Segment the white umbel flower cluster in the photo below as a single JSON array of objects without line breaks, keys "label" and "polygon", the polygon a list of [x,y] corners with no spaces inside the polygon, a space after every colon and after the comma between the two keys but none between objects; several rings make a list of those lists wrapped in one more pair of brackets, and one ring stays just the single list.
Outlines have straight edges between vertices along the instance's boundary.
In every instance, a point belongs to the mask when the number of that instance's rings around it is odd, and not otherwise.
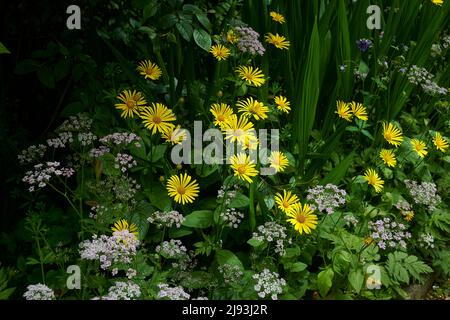
[{"label": "white umbel flower cluster", "polygon": [[27,290],[24,294],[23,297],[27,300],[54,300],[55,296],[53,290],[44,284],[39,283],[34,285],[29,285],[27,286]]},{"label": "white umbel flower cluster", "polygon": [[278,272],[272,272],[266,268],[261,273],[252,275],[254,280],[258,281],[254,288],[260,298],[265,298],[266,296],[270,296],[272,300],[277,300],[279,294],[283,293],[283,288],[286,284],[286,281],[282,278],[280,278]]}]

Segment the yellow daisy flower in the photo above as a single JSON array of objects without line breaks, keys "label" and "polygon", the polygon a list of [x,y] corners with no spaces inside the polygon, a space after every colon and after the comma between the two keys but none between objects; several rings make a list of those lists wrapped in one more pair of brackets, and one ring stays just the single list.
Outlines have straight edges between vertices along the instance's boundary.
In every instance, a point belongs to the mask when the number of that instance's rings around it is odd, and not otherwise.
[{"label": "yellow daisy flower", "polygon": [[443,0],[431,0],[432,3],[439,6],[442,6],[443,2],[444,4]]},{"label": "yellow daisy flower", "polygon": [[225,139],[230,141],[232,143],[236,141],[241,144],[245,144],[248,139],[255,137],[255,133],[253,128],[253,124],[249,121],[247,117],[243,116],[236,117],[238,116],[234,114],[229,117],[229,121],[225,123],[222,129],[226,135]]},{"label": "yellow daisy flower", "polygon": [[161,76],[162,73],[160,68],[149,60],[145,60],[140,62],[138,67],[137,68],[137,69],[141,75],[143,75],[145,79],[158,80]]},{"label": "yellow daisy flower", "polygon": [[299,202],[297,195],[293,194],[289,191],[283,190],[283,196],[279,193],[276,194],[274,198],[276,203],[277,204],[279,209],[286,213],[290,212],[294,210],[294,205]]},{"label": "yellow daisy flower", "polygon": [[422,141],[417,139],[412,139],[411,142],[412,150],[414,150],[420,157],[424,158],[427,154],[428,153],[426,144]]},{"label": "yellow daisy flower", "polygon": [[216,44],[216,45],[211,46],[210,51],[213,55],[218,61],[225,60],[229,57],[230,53],[230,50],[224,46],[220,44]]},{"label": "yellow daisy flower", "polygon": [[288,114],[291,109],[290,107],[290,103],[289,100],[288,102],[286,97],[279,95],[281,96],[276,96],[274,99],[276,106],[277,104],[277,109]]},{"label": "yellow daisy flower", "polygon": [[252,85],[256,87],[258,87],[262,86],[265,82],[264,75],[260,69],[258,68],[254,68],[251,66],[239,66],[236,70],[236,71],[241,79],[245,81],[248,85]]},{"label": "yellow daisy flower", "polygon": [[403,138],[401,130],[391,123],[387,124],[388,123],[383,123],[383,135],[386,141],[391,144],[397,147],[402,143],[403,139]]},{"label": "yellow daisy flower", "polygon": [[372,169],[368,169],[365,171],[364,178],[368,183],[370,185],[372,185],[377,193],[381,192],[383,188],[384,181],[381,179],[379,177],[376,171]]},{"label": "yellow daisy flower", "polygon": [[146,105],[147,103],[141,92],[137,92],[136,90],[130,91],[132,90],[125,90],[116,97],[123,102],[115,104],[115,107],[120,110],[122,110],[121,117],[123,118],[127,118],[129,117],[133,119],[134,115],[139,116],[142,107]]},{"label": "yellow daisy flower", "polygon": [[233,155],[230,159],[231,167],[234,171],[234,176],[236,176],[240,179],[247,181],[247,182],[252,183],[251,177],[257,176],[259,172],[255,169],[255,165],[256,166],[252,160],[250,160],[250,156],[244,153],[239,153],[237,156]]},{"label": "yellow daisy flower", "polygon": [[242,145],[242,146],[245,150],[249,149],[250,150],[256,150],[258,146],[259,142],[258,138],[253,134],[251,134],[251,133],[247,135]]},{"label": "yellow daisy flower", "polygon": [[270,14],[270,18],[271,16],[272,20],[278,23],[282,24],[286,21],[285,20],[284,16],[279,13],[275,12],[276,11],[271,11]]},{"label": "yellow daisy flower", "polygon": [[380,157],[387,166],[391,167],[395,167],[397,163],[397,162],[394,151],[393,150],[383,149],[382,148],[379,155]]},{"label": "yellow daisy flower", "polygon": [[223,128],[225,124],[229,121],[230,117],[230,116],[234,114],[233,111],[229,105],[223,103],[217,104],[219,103],[215,103],[211,105],[210,111],[213,115],[215,119],[214,123],[215,125],[221,127],[219,128]]},{"label": "yellow daisy flower", "polygon": [[140,116],[143,120],[144,126],[150,130],[154,134],[157,132],[163,133],[168,130],[175,126],[169,122],[177,120],[176,118],[172,110],[171,110],[161,103],[152,103],[152,107],[147,107],[142,110]]},{"label": "yellow daisy flower", "polygon": [[412,221],[415,215],[413,211],[408,211],[405,216],[404,219],[409,222]]},{"label": "yellow daisy flower", "polygon": [[295,226],[294,227],[296,231],[297,231],[301,234],[305,233],[306,234],[311,234],[312,230],[316,229],[318,223],[318,219],[317,215],[313,214],[313,210],[309,206],[307,203],[302,206],[301,202],[294,204],[294,210],[287,213],[288,218],[287,221],[288,222]]},{"label": "yellow daisy flower", "polygon": [[266,119],[268,117],[267,113],[269,110],[263,103],[258,101],[252,97],[250,97],[245,100],[238,101],[237,103],[238,111],[243,113],[244,116],[249,117],[253,116],[256,120],[262,119]]},{"label": "yellow daisy flower", "polygon": [[449,148],[449,144],[445,138],[444,139],[438,131],[437,133],[436,131],[435,136],[433,139],[433,144],[435,145],[436,149],[441,151],[444,152]]},{"label": "yellow daisy flower", "polygon": [[265,37],[267,43],[269,43],[275,46],[276,48],[281,49],[288,49],[290,45],[290,43],[284,36],[280,36],[277,32],[275,35],[271,33],[268,33]]},{"label": "yellow daisy flower", "polygon": [[181,144],[187,137],[186,130],[181,128],[180,124],[176,126],[172,126],[162,133],[162,138],[163,138],[168,142],[174,145],[177,144]]},{"label": "yellow daisy flower", "polygon": [[233,30],[229,30],[227,33],[226,38],[227,42],[231,43],[232,44],[236,43],[238,41],[238,37],[234,32]]},{"label": "yellow daisy flower", "polygon": [[128,232],[133,234],[137,237],[138,236],[137,227],[135,224],[129,224],[127,220],[123,219],[122,219],[115,222],[113,227],[111,227],[112,232],[119,232],[124,230],[128,230]]},{"label": "yellow daisy flower", "polygon": [[196,180],[186,173],[178,175],[173,175],[168,179],[166,187],[168,191],[168,195],[174,199],[178,203],[184,204],[187,203],[192,203],[198,195],[199,191],[199,186]]},{"label": "yellow daisy flower", "polygon": [[273,151],[269,157],[270,167],[273,167],[276,171],[277,172],[282,172],[289,164],[289,162],[286,156],[281,152],[277,151]]},{"label": "yellow daisy flower", "polygon": [[368,120],[367,110],[366,109],[363,105],[363,104],[352,101],[350,104],[352,114],[361,120],[366,121]]},{"label": "yellow daisy flower", "polygon": [[351,122],[352,116],[352,114],[348,103],[344,102],[345,101],[338,100],[336,106],[337,104],[337,109],[335,112],[339,117],[348,121]]}]

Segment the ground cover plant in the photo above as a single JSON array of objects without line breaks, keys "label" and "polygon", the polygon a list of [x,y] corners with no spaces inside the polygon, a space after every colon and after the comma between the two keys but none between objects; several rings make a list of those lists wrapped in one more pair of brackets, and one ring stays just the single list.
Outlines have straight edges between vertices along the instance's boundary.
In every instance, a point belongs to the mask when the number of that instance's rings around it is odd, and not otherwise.
[{"label": "ground cover plant", "polygon": [[203,299],[410,299],[409,285],[430,282],[446,283],[449,277],[450,185],[450,65],[449,1],[430,0],[394,1],[343,0],[289,1],[226,0],[222,1],[144,0],[86,1],[81,5],[81,30],[67,29],[65,8],[53,22],[64,30],[26,53],[18,53],[13,41],[0,44],[1,59],[16,57],[10,77],[38,81],[34,106],[29,121],[36,122],[45,112],[44,133],[33,137],[14,129],[14,122],[5,121],[7,114],[24,112],[23,97],[2,91],[5,107],[1,116],[3,168],[16,168],[5,173],[3,191],[10,199],[3,204],[1,237],[0,298],[36,300],[92,299],[99,300],[168,299],[172,300]]}]

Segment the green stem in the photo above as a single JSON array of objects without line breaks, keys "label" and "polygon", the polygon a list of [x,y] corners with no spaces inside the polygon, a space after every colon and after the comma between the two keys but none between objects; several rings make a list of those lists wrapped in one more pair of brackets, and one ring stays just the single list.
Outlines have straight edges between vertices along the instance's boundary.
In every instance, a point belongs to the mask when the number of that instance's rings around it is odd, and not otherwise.
[{"label": "green stem", "polygon": [[77,212],[78,216],[80,214],[79,211],[72,201],[71,201],[67,195],[59,190],[51,184],[47,182],[48,185],[54,190],[65,198],[76,212]]},{"label": "green stem", "polygon": [[[80,189],[81,187],[81,193],[79,199],[79,214],[81,230],[81,239],[84,240],[84,236],[83,217],[83,207],[84,181],[84,162],[81,167],[81,184]],[[83,149],[83,156],[84,154],[84,147]]]},{"label": "green stem", "polygon": [[36,236],[35,240],[37,245],[39,257],[40,266],[41,270],[41,273],[43,284],[45,284],[45,276],[43,262],[42,249],[41,251],[40,242],[39,240]]},{"label": "green stem", "polygon": [[163,243],[165,235],[166,230],[166,226],[165,228],[164,226],[161,239],[161,245]]},{"label": "green stem", "polygon": [[256,220],[254,202],[254,195],[256,184],[256,182],[254,182],[250,184],[249,191],[249,214],[250,228],[251,232],[253,232],[256,226]]}]

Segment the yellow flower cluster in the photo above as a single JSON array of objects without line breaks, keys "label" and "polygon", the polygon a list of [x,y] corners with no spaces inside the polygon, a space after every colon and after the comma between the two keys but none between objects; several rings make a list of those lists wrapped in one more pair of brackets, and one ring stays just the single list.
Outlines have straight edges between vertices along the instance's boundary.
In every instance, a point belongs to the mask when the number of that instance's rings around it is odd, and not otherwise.
[{"label": "yellow flower cluster", "polygon": [[[395,124],[391,122],[387,123],[385,121],[382,125],[382,134],[386,142],[397,148],[402,144],[404,137],[400,128]],[[369,183],[367,184],[372,185],[377,193],[381,192],[383,188],[384,182],[373,168],[368,168],[364,174],[364,179]],[[410,143],[411,151],[416,153],[420,158],[424,158],[429,152],[425,141],[415,138],[409,139]],[[395,167],[397,164],[397,160],[394,149],[383,149],[379,152],[379,156],[383,163],[389,167]],[[450,145],[446,139],[438,132],[435,132],[432,140],[437,151],[446,152]]]},{"label": "yellow flower cluster", "polygon": [[[141,119],[144,126],[153,134],[160,133],[167,143],[178,144],[186,139],[186,133],[181,129],[180,125],[177,126],[171,122],[176,121],[176,117],[172,110],[162,103],[159,102],[148,104],[142,92],[134,90],[123,90],[116,98],[121,101],[115,104],[116,109],[121,110],[121,118],[132,118],[136,117]],[[162,73],[160,68],[149,60],[143,60],[138,65],[137,70],[145,79],[158,80],[161,76]]]},{"label": "yellow flower cluster", "polygon": [[364,121],[368,121],[368,116],[367,111],[363,104],[359,103],[353,101],[349,103],[343,102],[345,101],[338,100],[336,104],[337,110],[334,112],[337,113],[339,117],[348,121],[351,122],[353,117],[354,116],[359,119]]},{"label": "yellow flower cluster", "polygon": [[313,211],[309,205],[307,204],[302,205],[298,199],[297,195],[293,194],[289,191],[283,190],[283,194],[277,193],[275,196],[275,201],[281,211],[285,213],[287,217],[287,221],[293,225],[295,230],[302,234],[310,234],[312,230],[316,229],[318,223],[318,219],[317,215],[313,214]]}]

